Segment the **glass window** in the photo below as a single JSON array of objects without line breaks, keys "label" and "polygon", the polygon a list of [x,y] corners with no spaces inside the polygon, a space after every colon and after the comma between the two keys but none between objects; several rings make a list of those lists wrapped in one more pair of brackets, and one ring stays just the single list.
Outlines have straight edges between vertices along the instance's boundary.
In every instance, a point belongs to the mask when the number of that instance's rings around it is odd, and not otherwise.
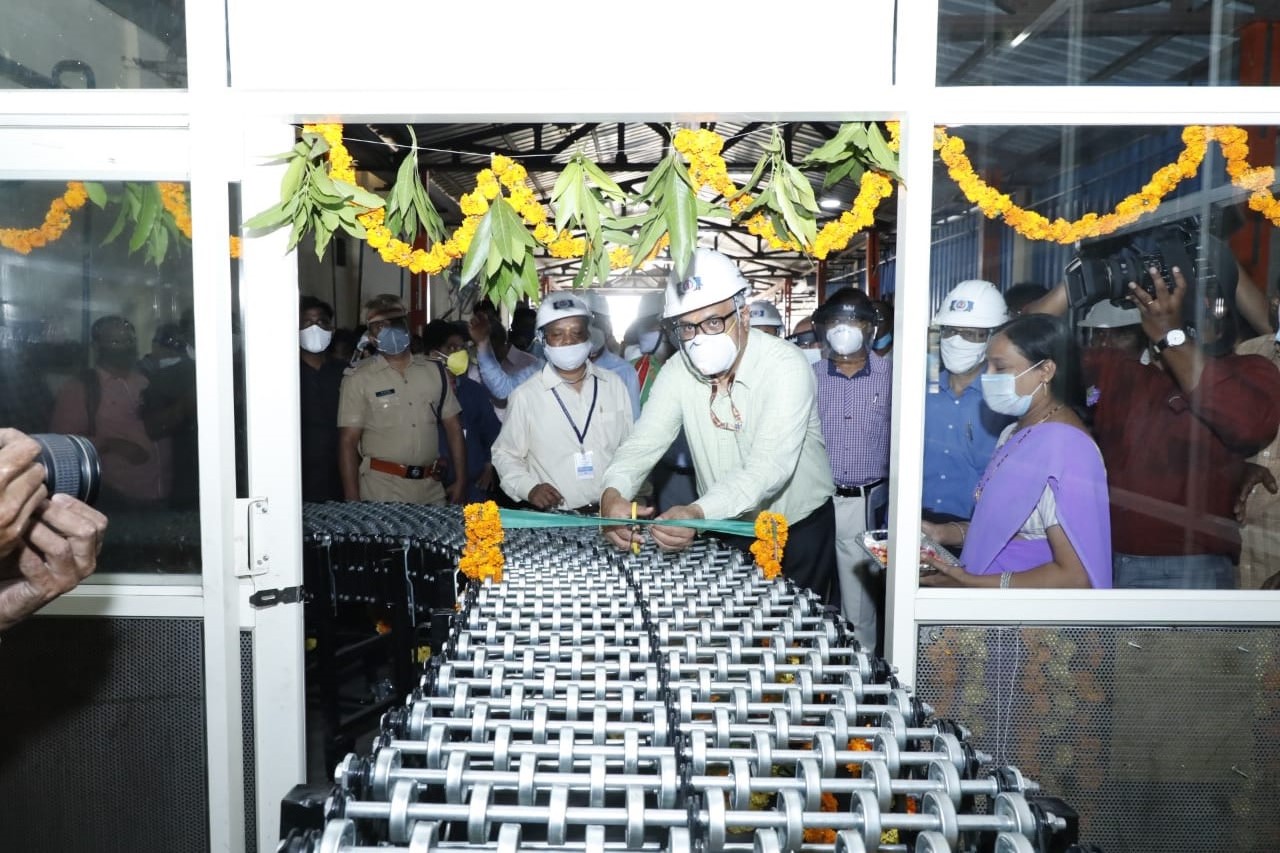
[{"label": "glass window", "polygon": [[[30,433],[58,433],[88,436],[101,461],[101,482],[96,504],[110,520],[98,572],[196,572],[200,563],[192,273],[187,240],[181,230],[191,228],[183,184],[92,184],[45,181],[0,181],[0,209],[5,211],[0,237],[0,422]],[[118,219],[121,208],[138,202],[137,215]]]},{"label": "glass window", "polygon": [[931,362],[935,364],[927,398],[923,498],[926,534],[961,556],[970,572],[926,578],[923,583],[1180,588],[1257,588],[1280,572],[1280,498],[1258,483],[1276,475],[1280,414],[1280,346],[1276,339],[1280,250],[1271,128],[966,127],[947,132],[935,178]]},{"label": "glass window", "polygon": [[179,0],[160,2],[140,2],[136,0],[12,0],[7,4],[4,27],[0,27],[0,88],[54,89],[58,88],[143,89],[186,88],[187,80],[184,4]]},{"label": "glass window", "polygon": [[939,11],[937,83],[941,85],[1210,85],[1215,86],[1274,85],[1280,81],[1280,73],[1271,57],[1273,17],[1260,4],[1222,0],[1202,3],[1138,0],[1100,3],[1081,0],[1039,0],[1013,4],[989,0],[940,0]]}]

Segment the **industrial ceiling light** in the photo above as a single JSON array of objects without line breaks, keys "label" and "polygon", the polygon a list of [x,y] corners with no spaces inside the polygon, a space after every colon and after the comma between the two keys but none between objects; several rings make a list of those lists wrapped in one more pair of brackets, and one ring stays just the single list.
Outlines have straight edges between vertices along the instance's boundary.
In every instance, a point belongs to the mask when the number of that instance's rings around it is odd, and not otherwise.
[{"label": "industrial ceiling light", "polygon": [[839,198],[832,196],[823,197],[819,202],[819,206],[824,209],[831,210],[839,209],[845,205]]}]

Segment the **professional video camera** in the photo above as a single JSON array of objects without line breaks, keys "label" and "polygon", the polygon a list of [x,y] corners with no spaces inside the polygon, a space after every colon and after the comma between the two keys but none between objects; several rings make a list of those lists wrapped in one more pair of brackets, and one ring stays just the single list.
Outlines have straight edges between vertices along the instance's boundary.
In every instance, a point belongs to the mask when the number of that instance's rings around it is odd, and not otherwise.
[{"label": "professional video camera", "polygon": [[1104,299],[1120,302],[1129,296],[1128,282],[1134,282],[1154,297],[1158,290],[1149,272],[1150,267],[1158,268],[1163,285],[1171,292],[1175,286],[1172,269],[1178,267],[1187,283],[1188,291],[1182,303],[1183,319],[1187,326],[1200,329],[1210,323],[1218,325],[1216,339],[1234,338],[1235,291],[1238,278],[1235,259],[1226,243],[1210,233],[1202,237],[1201,217],[1193,215],[1119,235],[1100,239],[1081,245],[1077,255],[1067,265],[1064,272],[1069,303],[1073,311],[1080,311]]}]

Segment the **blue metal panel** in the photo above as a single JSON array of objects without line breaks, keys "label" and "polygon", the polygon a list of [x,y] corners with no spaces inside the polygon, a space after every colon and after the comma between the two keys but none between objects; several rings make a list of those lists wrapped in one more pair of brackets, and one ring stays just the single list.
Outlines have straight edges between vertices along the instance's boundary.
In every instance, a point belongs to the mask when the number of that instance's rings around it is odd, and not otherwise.
[{"label": "blue metal panel", "polygon": [[[1171,128],[1164,132],[1140,136],[1133,144],[1086,163],[1079,163],[1074,171],[1072,184],[1064,189],[1056,185],[1033,188],[1031,208],[1050,218],[1061,217],[1074,220],[1089,212],[1104,213],[1111,211],[1118,202],[1147,183],[1157,169],[1175,160],[1183,147],[1180,129]],[[1051,286],[1061,280],[1063,268],[1075,254],[1075,247],[1038,241],[1032,246],[1032,279]],[[1203,184],[1202,176],[1210,170],[1202,168],[1199,174],[1182,182],[1166,199],[1172,199],[1200,190]],[[1012,248],[1007,238],[1004,246]]]},{"label": "blue metal panel", "polygon": [[960,217],[935,225],[932,230],[930,307],[932,312],[937,310],[945,294],[958,282],[978,277],[982,219],[981,213],[973,211]]}]

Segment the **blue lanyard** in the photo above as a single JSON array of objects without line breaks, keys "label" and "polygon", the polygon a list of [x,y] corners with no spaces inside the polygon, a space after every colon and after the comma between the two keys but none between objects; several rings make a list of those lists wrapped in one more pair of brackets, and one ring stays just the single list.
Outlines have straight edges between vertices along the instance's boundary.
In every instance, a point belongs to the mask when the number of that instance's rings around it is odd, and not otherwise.
[{"label": "blue lanyard", "polygon": [[585,449],[585,437],[588,432],[598,397],[598,383],[599,377],[593,375],[593,394],[585,425],[580,431],[562,399],[555,389],[551,390],[578,440],[581,448]]}]

